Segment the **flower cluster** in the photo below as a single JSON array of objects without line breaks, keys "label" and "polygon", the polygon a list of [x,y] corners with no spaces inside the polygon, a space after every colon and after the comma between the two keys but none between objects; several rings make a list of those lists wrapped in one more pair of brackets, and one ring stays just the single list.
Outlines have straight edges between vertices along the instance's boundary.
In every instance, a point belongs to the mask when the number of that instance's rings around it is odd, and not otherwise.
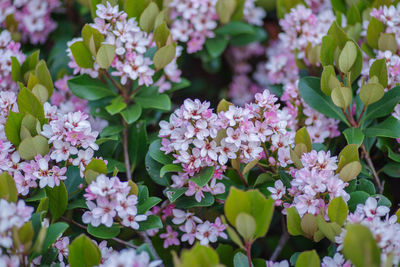
[{"label": "flower cluster", "polygon": [[[151,59],[145,54],[148,49],[154,45],[149,35],[140,29],[135,18],[128,18],[127,12],[119,11],[118,5],[113,6],[108,1],[106,6],[101,4],[97,5],[96,18],[91,26],[99,31],[105,38],[104,43],[114,45],[116,54],[112,66],[116,69],[111,75],[121,78],[121,84],[126,84],[128,80],[138,80],[139,85],[149,85],[153,83],[152,75],[156,72],[150,67],[153,63]],[[85,73],[89,74],[93,77],[97,77],[99,67],[95,62],[94,69],[83,69],[79,67],[75,61],[69,48],[67,50],[71,59],[69,66],[74,70],[74,74],[79,73]],[[75,42],[83,39],[77,38],[68,43],[69,47]]]},{"label": "flower cluster", "polygon": [[3,199],[0,199],[0,247],[6,248],[11,248],[13,243],[12,234],[12,230],[14,227],[18,229],[22,227],[24,223],[30,220],[33,211],[32,207],[27,206],[23,200],[19,200],[17,203],[9,202]]},{"label": "flower cluster", "polygon": [[[187,53],[194,53],[201,50],[207,38],[213,38],[214,34],[213,30],[218,26],[218,16],[216,12],[216,0],[174,0],[170,2],[169,7],[171,8],[170,17],[172,21],[171,28],[171,33],[174,39],[181,42],[187,43]],[[263,19],[266,15],[265,11],[261,8],[255,6],[255,0],[245,0],[243,12],[244,20],[250,24],[261,26],[263,23]]]},{"label": "flower cluster", "polygon": [[139,253],[134,249],[125,249],[118,252],[114,251],[111,253],[109,255],[104,262],[105,263],[100,264],[100,267],[116,267],[120,266],[135,267],[153,267],[161,265],[161,260],[151,261],[149,254],[143,250]]},{"label": "flower cluster", "polygon": [[331,118],[328,118],[308,106],[301,97],[298,88],[298,81],[300,78],[300,71],[296,63],[296,58],[303,60],[307,65],[306,51],[307,47],[312,46],[320,45],[323,37],[326,33],[334,19],[333,15],[331,11],[320,11],[320,13],[313,13],[313,10],[306,8],[302,5],[295,7],[280,22],[284,31],[278,35],[280,39],[267,48],[266,54],[268,61],[264,64],[260,63],[254,75],[255,80],[264,87],[277,86],[282,86],[282,93],[281,100],[284,101],[287,112],[291,115],[291,120],[287,122],[290,129],[295,130],[302,125],[305,125],[313,143],[322,143],[327,137],[332,138],[340,135],[338,128],[339,121]]},{"label": "flower cluster", "polygon": [[[341,197],[347,202],[351,196],[343,189],[349,184],[342,181],[334,172],[337,168],[337,157],[330,157],[330,152],[318,151],[312,150],[311,152],[302,154],[301,161],[303,168],[292,171],[293,180],[291,182],[291,187],[287,190],[281,180],[277,180],[274,187],[267,187],[271,193],[271,197],[275,200],[275,205],[279,206],[283,205],[284,209],[295,206],[300,216],[309,213],[315,215],[320,213],[321,209],[325,210],[331,200],[337,197]],[[286,203],[286,199],[291,200]],[[286,196],[285,200],[282,199]]]},{"label": "flower cluster", "polygon": [[280,22],[283,32],[279,34],[279,37],[285,47],[295,54],[298,59],[302,59],[306,61],[306,50],[309,45],[313,47],[321,44],[322,38],[327,32],[330,26],[335,19],[335,17],[331,10],[324,11],[317,15],[312,12],[312,10],[307,8],[303,5],[299,5],[291,9],[290,13],[286,14],[284,18]]},{"label": "flower cluster", "polygon": [[396,7],[392,5],[388,6],[384,5],[377,8],[372,9],[370,13],[370,16],[375,18],[382,22],[386,28],[386,33],[394,34],[396,40],[398,45],[400,46],[400,28],[399,30],[400,24],[400,6],[399,3]]},{"label": "flower cluster", "polygon": [[48,35],[57,27],[57,23],[51,19],[51,13],[60,6],[60,2],[57,0],[18,0],[14,1],[10,0],[5,0],[0,2],[0,23],[5,25],[5,21],[8,16],[13,16],[18,24],[18,29],[21,33],[21,37],[24,42],[29,40],[33,44],[44,43],[47,39]]},{"label": "flower cluster", "polygon": [[[266,142],[271,142],[270,148],[271,152],[277,151],[281,154],[289,155],[289,146],[293,141],[293,132],[286,132],[287,121],[290,115],[279,109],[279,104],[276,104],[277,98],[266,90],[262,93],[255,94],[256,101],[243,108],[230,105],[228,109],[217,114],[213,113],[208,102],[193,101],[189,99],[185,100],[183,105],[171,115],[169,122],[164,121],[160,122],[161,129],[159,135],[162,139],[162,146],[161,150],[168,154],[172,152],[176,163],[180,163],[184,171],[172,176],[174,182],[172,186],[177,188],[188,186],[188,190],[185,194],[190,196],[194,194],[198,202],[204,197],[203,191],[215,194],[220,194],[224,192],[224,187],[223,183],[217,183],[215,179],[220,179],[220,174],[226,167],[228,160],[238,160],[246,163],[260,158],[267,153],[262,145]],[[210,184],[202,188],[188,179],[206,166],[216,166],[216,171]],[[288,156],[284,159],[280,160],[283,165],[290,162],[290,157]]]},{"label": "flower cluster", "polygon": [[102,174],[85,189],[86,192],[84,196],[89,210],[84,213],[82,217],[83,222],[87,224],[91,224],[96,227],[102,224],[106,225],[107,227],[111,227],[117,215],[120,220],[122,225],[138,230],[139,226],[138,222],[147,220],[147,215],[138,215],[137,207],[138,201],[137,196],[130,193],[131,188],[128,182],[121,182],[118,177],[109,178],[103,174]]},{"label": "flower cluster", "polygon": [[18,88],[17,84],[12,80],[11,71],[11,57],[15,57],[19,62],[23,62],[25,59],[25,55],[21,52],[20,47],[20,43],[13,41],[10,32],[5,30],[0,33],[0,91],[11,90],[15,92]]},{"label": "flower cluster", "polygon": [[[90,108],[87,100],[82,99],[72,94],[68,86],[67,81],[73,77],[67,75],[62,78],[56,81],[54,85],[57,90],[54,91],[50,99],[51,104],[58,107],[60,113],[66,114],[72,112],[76,112],[80,111],[86,114],[90,114]],[[99,132],[108,125],[108,122],[98,117],[89,116],[88,119],[93,130]]]},{"label": "flower cluster", "polygon": [[[381,262],[385,262],[392,257],[392,262],[394,266],[398,265],[400,261],[400,225],[397,221],[397,215],[389,216],[390,209],[385,206],[380,206],[376,198],[369,197],[364,204],[358,204],[354,213],[350,213],[347,218],[347,224],[360,224],[369,228],[381,251]],[[346,229],[343,227],[341,234],[335,237],[335,240],[339,245],[337,249],[340,252],[343,247],[344,238],[346,234]],[[328,265],[331,266],[341,266],[338,261],[335,260],[336,265]],[[334,257],[340,258],[340,254]]]},{"label": "flower cluster", "polygon": [[261,88],[256,82],[252,81],[250,74],[251,74],[253,70],[252,66],[249,61],[261,56],[265,53],[265,48],[259,43],[253,43],[246,46],[240,47],[230,47],[228,50],[228,55],[227,60],[233,70],[233,76],[231,84],[229,86],[229,95],[233,103],[237,105],[242,106],[254,100],[254,95],[260,91],[261,91]]},{"label": "flower cluster", "polygon": [[[163,247],[166,248],[173,245],[180,245],[181,242],[187,242],[192,246],[197,239],[202,245],[206,245],[217,242],[218,236],[226,240],[227,236],[225,233],[226,226],[221,222],[220,218],[216,218],[213,223],[208,220],[203,220],[191,212],[175,208],[175,205],[165,202],[160,206],[156,206],[147,213],[159,216],[167,224],[167,219],[172,221],[173,225],[167,225],[165,229],[166,232],[159,234],[160,238],[164,239]],[[147,231],[150,236],[154,236],[159,230],[152,229]]]}]

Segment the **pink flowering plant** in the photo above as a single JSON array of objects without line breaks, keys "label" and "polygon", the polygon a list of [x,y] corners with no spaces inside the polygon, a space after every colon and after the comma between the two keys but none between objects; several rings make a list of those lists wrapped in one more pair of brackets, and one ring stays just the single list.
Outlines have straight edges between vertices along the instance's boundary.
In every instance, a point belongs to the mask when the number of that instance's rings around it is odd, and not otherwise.
[{"label": "pink flowering plant", "polygon": [[81,0],[77,1],[39,0],[4,0],[0,5],[0,266],[116,266],[178,266],[277,267],[396,266],[400,265],[400,200],[396,192],[400,175],[400,6],[396,1],[281,0],[277,1],[233,0]]}]

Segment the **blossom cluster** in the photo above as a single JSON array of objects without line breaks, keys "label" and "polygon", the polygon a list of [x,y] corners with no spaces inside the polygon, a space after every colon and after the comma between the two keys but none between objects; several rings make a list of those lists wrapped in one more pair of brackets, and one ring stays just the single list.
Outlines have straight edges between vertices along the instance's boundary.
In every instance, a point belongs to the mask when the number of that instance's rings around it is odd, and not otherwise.
[{"label": "blossom cluster", "polygon": [[373,8],[370,13],[370,16],[375,18],[377,19],[384,24],[386,33],[394,34],[394,36],[397,42],[398,46],[400,46],[400,28],[399,30],[400,24],[400,6],[398,3],[397,6],[392,5],[388,6],[384,5],[379,7],[380,8]]},{"label": "blossom cluster", "polygon": [[122,225],[132,228],[136,230],[140,228],[138,222],[147,220],[147,216],[138,214],[137,206],[138,202],[137,196],[130,193],[131,188],[128,182],[121,182],[118,177],[109,178],[103,174],[100,174],[85,190],[86,192],[84,196],[89,210],[84,213],[82,217],[83,223],[90,224],[96,227],[102,224],[108,227],[112,226],[117,216],[120,220]]},{"label": "blossom cluster", "polygon": [[23,62],[25,60],[25,56],[20,49],[21,47],[20,43],[13,41],[10,32],[5,30],[0,33],[0,91],[4,91],[9,90],[16,91],[18,88],[17,84],[12,80],[11,71],[11,57],[15,57],[19,62]]},{"label": "blossom cluster", "polygon": [[99,267],[119,267],[117,266],[151,267],[159,266],[161,264],[161,260],[151,261],[149,254],[143,250],[139,253],[134,249],[125,249],[118,252],[114,250]]},{"label": "blossom cluster", "polygon": [[92,159],[94,154],[94,150],[98,150],[98,146],[95,142],[99,132],[92,131],[87,115],[81,112],[70,112],[65,114],[58,110],[56,106],[52,106],[48,103],[44,104],[45,117],[48,119],[48,124],[43,125],[43,130],[40,134],[48,139],[48,143],[52,145],[47,155],[36,155],[34,159],[29,161],[22,160],[18,152],[8,139],[5,133],[5,125],[10,111],[18,112],[17,97],[14,92],[2,91],[0,93],[1,116],[0,123],[0,170],[9,172],[14,178],[19,194],[28,195],[30,188],[35,188],[39,185],[40,188],[58,186],[60,182],[68,177],[65,176],[67,169],[61,162],[67,162],[80,167],[82,178],[85,167]]},{"label": "blossom cluster", "polygon": [[18,0],[14,1],[10,0],[5,0],[0,2],[0,24],[5,24],[5,21],[8,16],[13,16],[18,24],[18,29],[21,33],[21,37],[24,42],[28,41],[33,44],[42,44],[46,41],[49,34],[57,27],[57,23],[51,19],[51,13],[60,6],[60,2],[57,0]]},{"label": "blossom cluster", "polygon": [[281,180],[277,180],[274,187],[267,187],[271,193],[271,197],[275,200],[275,205],[279,206],[283,205],[284,209],[294,206],[301,217],[307,213],[315,215],[320,213],[321,209],[323,210],[327,209],[329,202],[336,197],[341,197],[347,202],[350,198],[348,193],[343,189],[349,184],[342,181],[335,172],[337,168],[337,157],[331,157],[329,152],[311,150],[311,152],[302,154],[301,161],[303,168],[299,169],[294,169],[291,173],[293,177],[290,188],[286,189]]},{"label": "blossom cluster", "polygon": [[[389,216],[390,209],[385,206],[380,206],[376,198],[372,197],[369,197],[364,204],[358,204],[354,213],[348,215],[346,224],[360,224],[367,227],[371,231],[372,235],[377,242],[377,244],[381,251],[381,262],[385,262],[392,257],[392,264],[395,266],[399,264],[400,260],[400,225],[397,221],[397,216],[395,215]],[[346,229],[343,228],[340,235],[335,237],[335,241],[338,245],[337,252],[333,259],[325,256],[323,266],[344,266],[345,262],[341,253],[343,246],[344,238],[346,234]],[[346,266],[352,266],[347,260]]]},{"label": "blossom cluster", "polygon": [[[190,196],[194,194],[198,202],[204,197],[203,191],[218,195],[225,191],[223,183],[216,183],[216,179],[221,179],[221,173],[225,170],[228,160],[237,160],[247,163],[256,159],[260,159],[268,153],[264,148],[267,141],[271,141],[270,152],[278,151],[280,164],[285,167],[287,163],[291,163],[289,155],[289,145],[293,143],[294,133],[286,131],[287,121],[290,115],[279,109],[279,104],[275,104],[278,99],[267,90],[262,93],[255,94],[256,101],[243,108],[230,105],[228,110],[215,113],[209,108],[210,103],[187,99],[182,106],[171,115],[169,122],[164,121],[160,122],[161,129],[159,135],[162,139],[162,146],[161,150],[168,154],[172,153],[175,158],[174,162],[182,165],[184,171],[172,176],[173,183],[172,187],[178,188],[188,186],[188,190],[185,194]],[[215,166],[216,171],[209,185],[201,188],[188,179],[206,166]]]},{"label": "blossom cluster", "polygon": [[[216,6],[217,0],[205,0],[201,1],[197,0],[174,0],[169,3],[169,7],[171,8],[170,17],[172,21],[171,28],[171,33],[174,39],[187,44],[187,53],[194,53],[201,50],[207,38],[213,38],[215,35],[213,31],[218,26],[218,16],[216,12]],[[261,26],[263,23],[263,19],[266,15],[265,11],[261,8],[255,6],[255,0],[245,0],[243,12],[244,20],[250,24]]]},{"label": "blossom cluster", "polygon": [[[96,18],[91,26],[99,31],[105,37],[104,44],[110,44],[115,46],[115,56],[111,66],[116,69],[111,74],[116,77],[120,77],[121,84],[126,84],[128,80],[138,80],[139,85],[149,85],[153,83],[153,76],[155,72],[151,66],[154,62],[145,54],[148,49],[154,45],[149,35],[140,29],[135,18],[128,18],[127,12],[119,11],[118,5],[113,6],[108,2],[106,6],[101,4],[97,5]],[[74,74],[81,73],[86,73],[97,78],[99,67],[95,61],[93,69],[83,69],[78,66],[72,55],[70,48],[66,49],[71,60],[69,66],[74,70]],[[69,48],[74,42],[83,40],[81,38],[76,38],[67,44]]]},{"label": "blossom cluster", "polygon": [[32,213],[34,209],[31,207],[27,206],[23,200],[19,200],[17,203],[9,202],[4,199],[0,199],[0,247],[7,249],[11,248],[13,243],[12,234],[12,230],[14,227],[18,229],[22,227],[24,223],[30,220]]},{"label": "blossom cluster", "polygon": [[[164,248],[174,245],[179,245],[183,242],[187,242],[192,246],[197,239],[202,245],[206,245],[217,242],[218,236],[224,239],[228,238],[225,232],[226,226],[222,223],[220,218],[216,218],[214,222],[207,220],[204,221],[193,213],[185,210],[177,209],[174,204],[165,202],[159,206],[155,206],[148,214],[158,215],[166,224],[167,220],[171,219],[172,224],[165,227],[166,232],[160,234],[159,237],[164,240],[163,244]],[[147,231],[150,236],[154,236],[158,231],[157,229],[152,229]]]},{"label": "blossom cluster", "polygon": [[259,43],[252,43],[246,46],[238,47],[232,46],[227,50],[228,55],[227,60],[233,71],[233,75],[232,81],[229,86],[229,96],[234,104],[241,106],[243,106],[253,100],[255,94],[261,91],[261,88],[258,83],[253,81],[251,78],[251,73],[253,72],[253,68],[249,61],[251,59],[261,56],[265,53],[265,48]]},{"label": "blossom cluster", "polygon": [[[279,34],[279,40],[275,41],[266,49],[267,62],[258,64],[257,69],[253,76],[256,81],[262,86],[267,88],[275,85],[282,86],[282,93],[281,100],[285,103],[285,107],[292,118],[288,123],[290,129],[295,130],[302,125],[306,126],[308,132],[313,143],[321,143],[327,138],[332,138],[340,135],[338,128],[339,121],[331,118],[327,118],[307,105],[300,95],[298,88],[298,81],[300,78],[300,70],[296,63],[296,58],[303,60],[307,65],[306,51],[307,47],[312,46],[320,45],[323,37],[326,33],[334,19],[333,13],[329,10],[305,8],[302,4],[290,10],[280,22],[283,32]],[[321,6],[327,5],[321,2]]]}]

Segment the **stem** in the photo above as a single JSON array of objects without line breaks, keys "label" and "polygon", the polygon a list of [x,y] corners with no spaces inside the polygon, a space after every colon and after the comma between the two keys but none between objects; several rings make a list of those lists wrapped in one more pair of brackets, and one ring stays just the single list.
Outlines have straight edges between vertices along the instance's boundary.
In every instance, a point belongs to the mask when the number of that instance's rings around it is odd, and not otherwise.
[{"label": "stem", "polygon": [[242,173],[241,172],[241,171],[235,169],[244,185],[247,187],[249,187],[249,185],[246,181]]},{"label": "stem", "polygon": [[283,216],[282,217],[282,232],[283,232],[277,246],[274,251],[270,259],[270,261],[276,261],[276,260],[280,254],[289,238],[290,237],[288,232],[287,232],[285,220]]},{"label": "stem", "polygon": [[[60,218],[67,222],[86,230],[87,230],[87,227],[77,222],[63,216]],[[133,248],[137,248],[138,247],[128,242],[123,240],[116,237],[115,236],[112,240],[123,245]]]},{"label": "stem", "polygon": [[362,152],[363,150],[364,157],[367,163],[371,170],[376,184],[378,188],[380,194],[382,194],[384,189],[383,186],[383,184],[381,184],[380,180],[373,163],[368,152],[367,151],[364,144],[362,144],[361,146]]},{"label": "stem", "polygon": [[357,121],[357,126],[359,124],[363,115],[365,111],[367,106],[364,105],[364,106],[360,115]]},{"label": "stem", "polygon": [[246,254],[248,259],[248,266],[251,267],[252,267],[251,254],[251,248],[252,244],[251,242],[247,242],[246,240],[245,245]]},{"label": "stem", "polygon": [[[145,232],[138,232],[138,233],[142,238],[144,242],[148,245],[155,259],[156,260],[160,260],[160,258],[153,245],[151,240]],[[160,266],[164,266],[162,263],[161,265],[157,265]]]},{"label": "stem", "polygon": [[128,126],[124,119],[122,119],[123,125],[124,126],[123,133],[123,143],[124,159],[126,171],[126,175],[128,180],[132,180],[132,175],[131,171],[129,155],[128,144]]}]

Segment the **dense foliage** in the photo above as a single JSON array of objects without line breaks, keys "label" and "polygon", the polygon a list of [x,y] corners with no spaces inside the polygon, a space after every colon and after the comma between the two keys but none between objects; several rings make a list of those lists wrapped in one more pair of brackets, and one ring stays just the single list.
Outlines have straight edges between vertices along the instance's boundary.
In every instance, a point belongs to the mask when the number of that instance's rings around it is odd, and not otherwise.
[{"label": "dense foliage", "polygon": [[400,211],[399,206],[400,146],[400,5],[395,0],[67,0],[2,0],[0,7],[0,266],[194,266],[273,267],[398,266],[400,262]]}]

